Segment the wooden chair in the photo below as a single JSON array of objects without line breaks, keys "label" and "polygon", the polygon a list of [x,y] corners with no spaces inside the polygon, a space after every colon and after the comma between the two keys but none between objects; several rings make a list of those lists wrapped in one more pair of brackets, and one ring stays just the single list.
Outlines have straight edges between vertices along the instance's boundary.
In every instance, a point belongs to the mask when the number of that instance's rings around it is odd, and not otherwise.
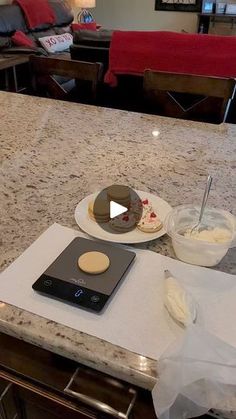
[{"label": "wooden chair", "polygon": [[102,69],[102,64],[98,63],[93,63],[78,61],[74,61],[69,58],[65,59],[60,58],[60,56],[54,57],[45,57],[31,56],[30,61],[33,83],[33,89],[38,93],[44,92],[48,96],[55,99],[64,100],[74,100],[76,96],[75,94],[71,95],[71,92],[66,89],[57,79],[58,75],[64,81],[71,79],[75,79],[79,94],[79,89],[80,83],[84,83],[89,84],[92,102],[96,101],[97,95],[98,84],[101,79]]},{"label": "wooden chair", "polygon": [[151,111],[155,110],[159,114],[176,118],[189,119],[207,122],[220,123],[226,119],[230,103],[235,93],[235,80],[231,79],[172,73],[161,72],[149,70],[146,70],[144,74],[144,93],[147,105]]}]

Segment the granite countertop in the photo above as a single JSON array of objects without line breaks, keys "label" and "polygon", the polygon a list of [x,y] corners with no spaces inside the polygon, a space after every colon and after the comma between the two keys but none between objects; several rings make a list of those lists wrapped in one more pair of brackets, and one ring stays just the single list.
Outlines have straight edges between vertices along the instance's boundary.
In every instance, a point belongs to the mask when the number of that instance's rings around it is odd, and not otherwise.
[{"label": "granite countertop", "polygon": [[[0,113],[1,167],[0,171],[1,233],[0,243],[1,247],[0,264],[2,270],[14,260],[48,227],[54,222],[77,229],[73,214],[76,203],[87,195],[113,183],[127,184],[134,188],[158,194],[173,206],[185,203],[201,202],[206,177],[209,173],[215,178],[209,201],[210,205],[232,211],[236,209],[236,126],[227,124],[217,126],[108,109],[0,92]],[[151,389],[156,382],[157,374],[155,361],[133,353],[91,336],[73,330],[4,303],[0,303],[0,331],[4,332],[140,386]],[[169,238],[165,237],[141,246],[168,256],[175,257]],[[236,249],[231,249],[216,269],[236,274]]]}]

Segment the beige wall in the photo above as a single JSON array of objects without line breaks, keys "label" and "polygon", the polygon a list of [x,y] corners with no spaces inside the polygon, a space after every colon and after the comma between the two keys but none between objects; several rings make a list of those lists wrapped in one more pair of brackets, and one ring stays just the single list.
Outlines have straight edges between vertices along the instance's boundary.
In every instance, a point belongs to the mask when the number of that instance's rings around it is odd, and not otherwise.
[{"label": "beige wall", "polygon": [[197,27],[197,15],[194,13],[172,12],[154,11],[154,4],[155,0],[97,0],[97,7],[91,10],[97,22],[106,28],[137,30],[168,30],[179,31],[184,30],[190,32],[195,32]]}]

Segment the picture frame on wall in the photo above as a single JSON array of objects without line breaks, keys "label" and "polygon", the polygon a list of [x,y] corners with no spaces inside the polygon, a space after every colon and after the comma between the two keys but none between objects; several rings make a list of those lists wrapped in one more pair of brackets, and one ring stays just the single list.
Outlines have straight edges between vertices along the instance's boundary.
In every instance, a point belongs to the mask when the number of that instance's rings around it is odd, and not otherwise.
[{"label": "picture frame on wall", "polygon": [[217,2],[216,5],[216,14],[224,14],[226,9],[226,3],[221,2]]},{"label": "picture frame on wall", "polygon": [[228,14],[236,14],[236,6],[235,2],[233,5],[233,3],[231,4],[230,3],[226,4],[226,6],[225,13]]},{"label": "picture frame on wall", "polygon": [[203,0],[202,7],[202,13],[207,13],[212,14],[214,11],[214,5],[215,3],[213,1],[209,0]]},{"label": "picture frame on wall", "polygon": [[201,12],[202,0],[155,0],[155,10],[169,11],[190,12]]}]

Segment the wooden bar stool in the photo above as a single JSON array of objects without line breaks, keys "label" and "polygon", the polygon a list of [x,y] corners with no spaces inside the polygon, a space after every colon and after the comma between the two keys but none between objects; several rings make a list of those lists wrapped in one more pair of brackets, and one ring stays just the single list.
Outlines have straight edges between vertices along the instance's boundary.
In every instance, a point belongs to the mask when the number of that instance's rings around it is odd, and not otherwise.
[{"label": "wooden bar stool", "polygon": [[91,100],[95,103],[97,96],[98,83],[101,79],[102,69],[102,63],[95,63],[76,61],[69,59],[63,59],[59,57],[45,57],[31,56],[30,61],[33,83],[33,88],[36,93],[46,93],[47,96],[55,99],[68,100],[75,99],[75,94],[72,98],[69,91],[57,80],[65,78],[63,81],[75,80],[79,87],[81,82],[85,82],[90,85]]},{"label": "wooden bar stool", "polygon": [[184,74],[172,73],[146,70],[144,74],[144,92],[147,108],[155,113],[176,118],[196,120],[206,122],[220,123],[225,121],[231,100],[235,92],[235,80],[231,79]]}]

